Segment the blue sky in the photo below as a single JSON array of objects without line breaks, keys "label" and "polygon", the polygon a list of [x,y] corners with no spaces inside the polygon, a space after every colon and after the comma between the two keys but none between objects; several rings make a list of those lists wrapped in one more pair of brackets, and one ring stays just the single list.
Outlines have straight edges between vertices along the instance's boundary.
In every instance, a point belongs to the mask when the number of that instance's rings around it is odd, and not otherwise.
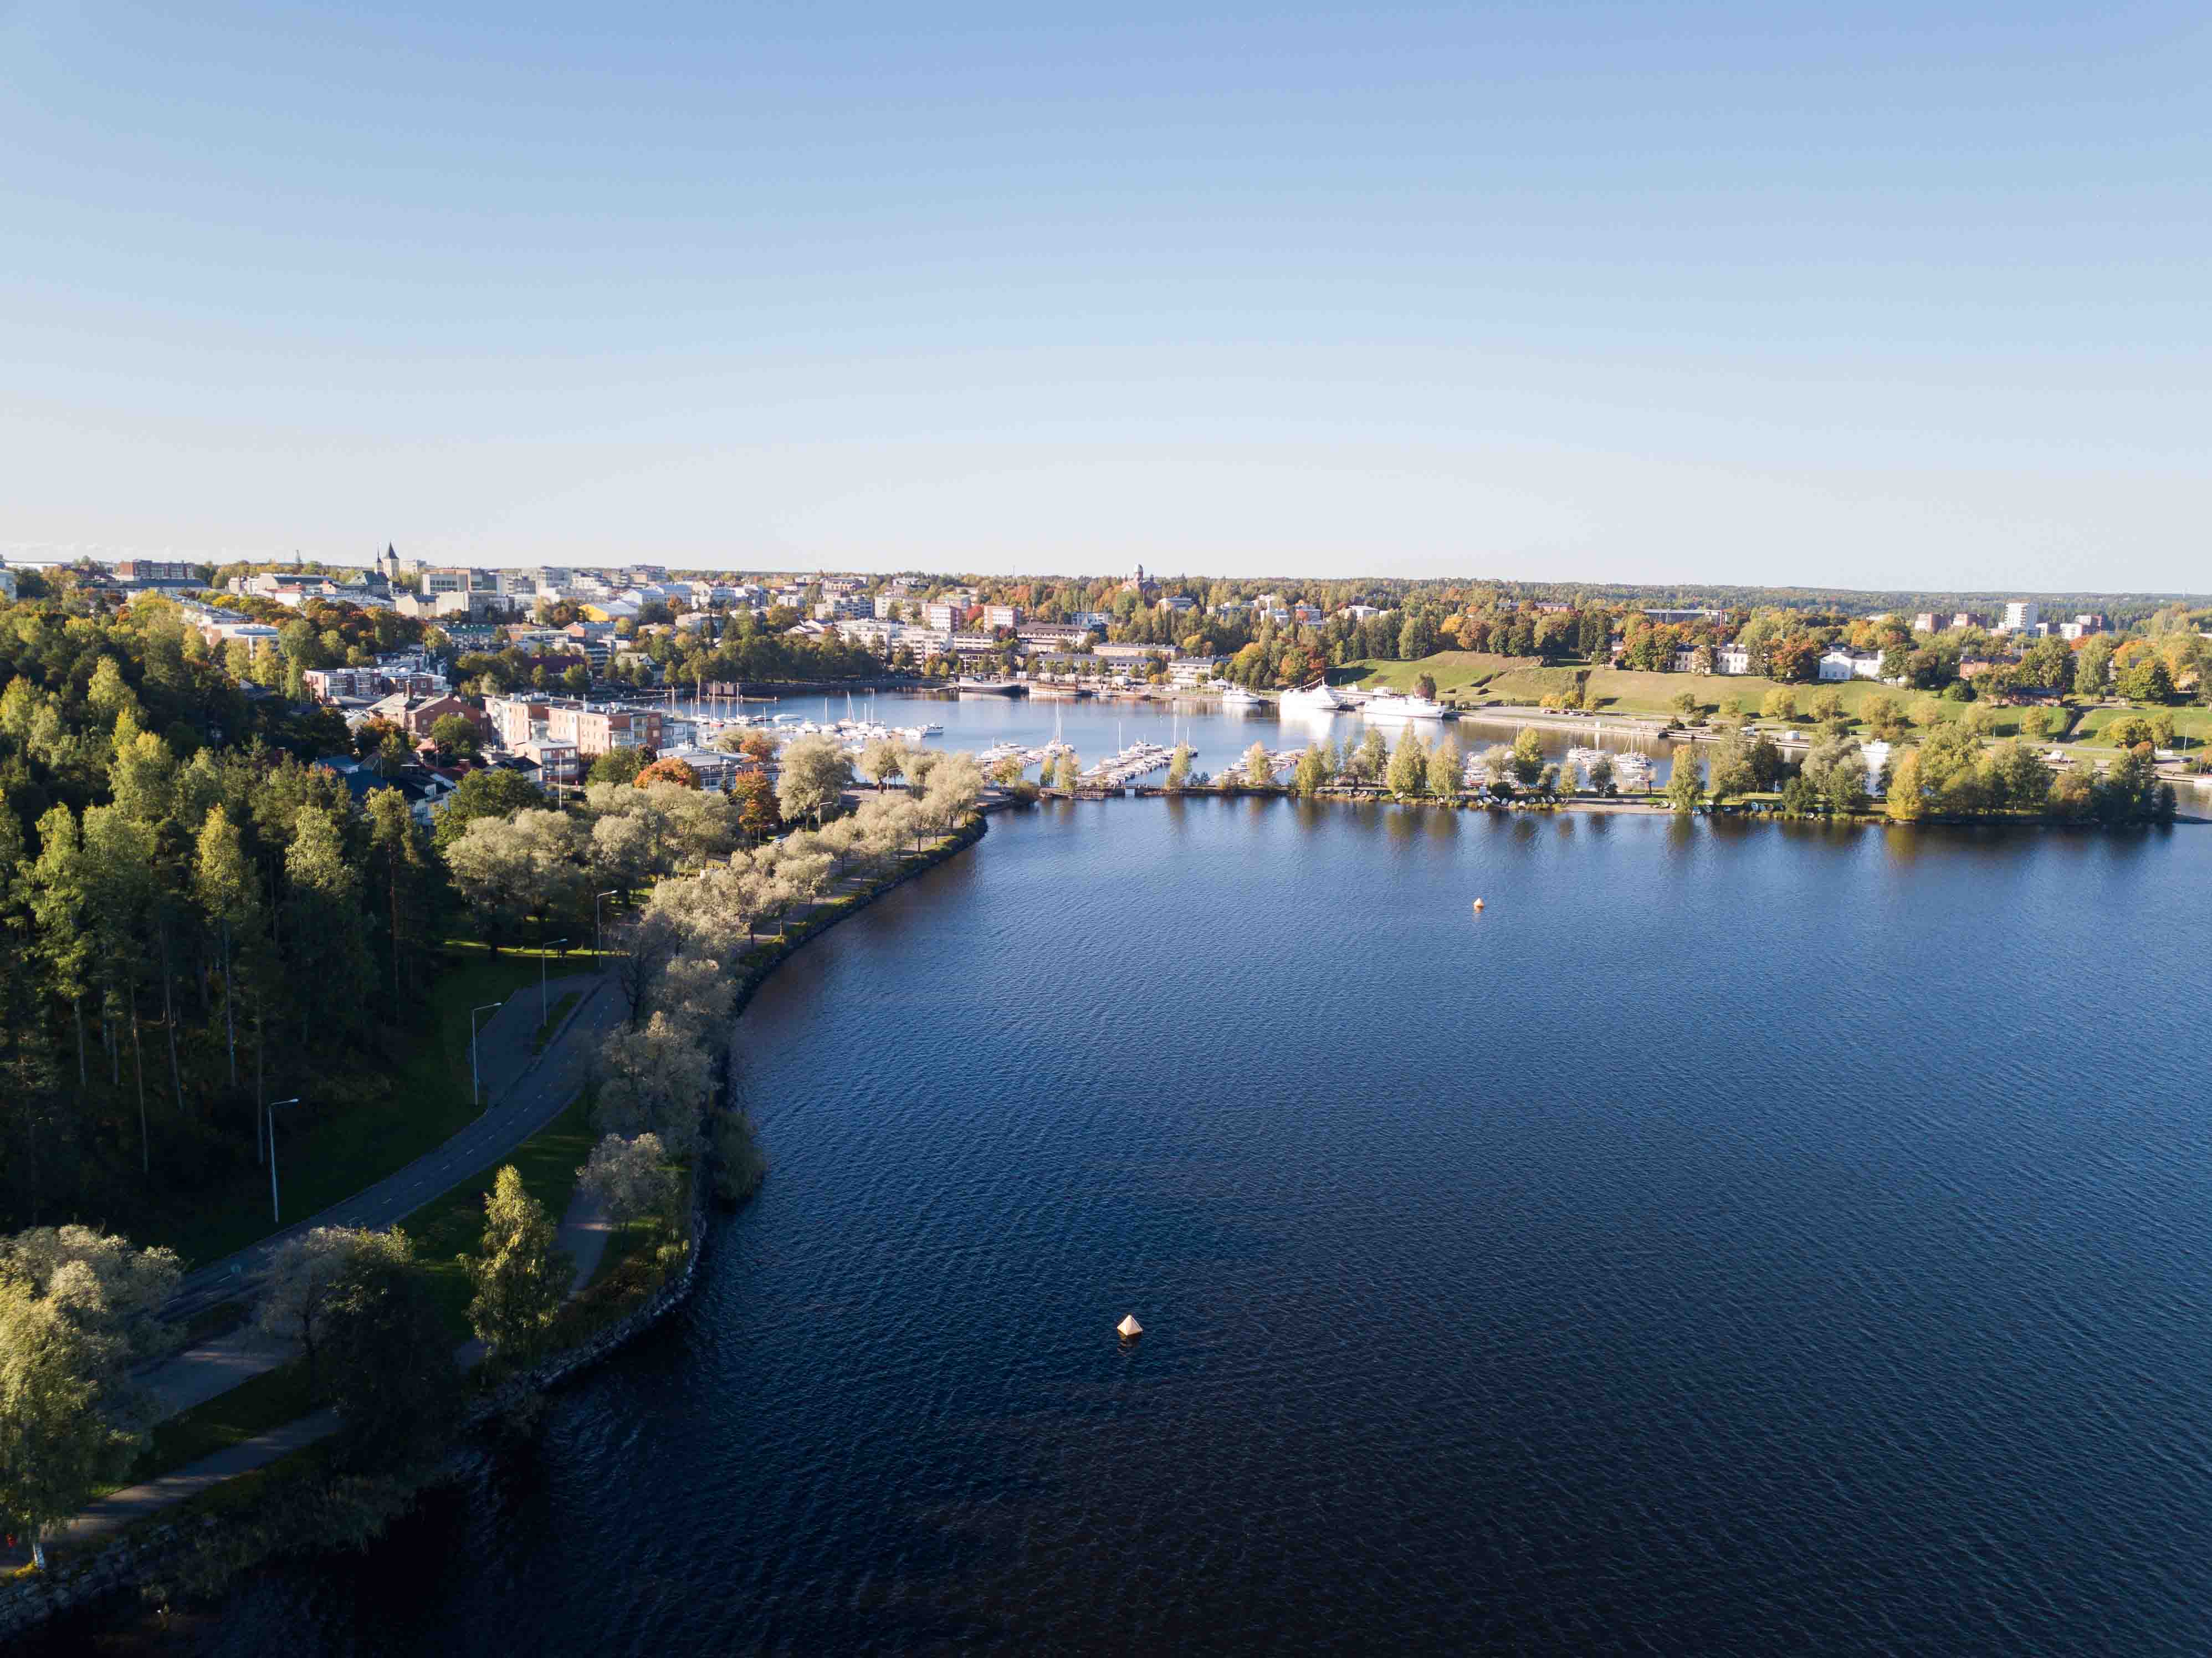
[{"label": "blue sky", "polygon": [[1129,6],[1065,21],[1038,7],[168,8],[0,3],[0,550],[360,557],[386,541],[435,558],[767,566],[1432,574],[2035,589],[2212,589],[2204,569],[2212,472],[2212,15],[2200,7],[1603,5],[1322,10]]}]

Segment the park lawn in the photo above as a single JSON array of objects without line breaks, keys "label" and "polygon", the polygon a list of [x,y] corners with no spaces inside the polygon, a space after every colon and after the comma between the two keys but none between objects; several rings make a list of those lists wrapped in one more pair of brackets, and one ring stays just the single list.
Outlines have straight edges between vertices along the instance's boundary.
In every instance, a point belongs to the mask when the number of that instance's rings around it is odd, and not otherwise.
[{"label": "park lawn", "polygon": [[2185,742],[2191,750],[2212,740],[2212,709],[2198,708],[2141,708],[2099,706],[2082,711],[2074,732],[2074,740],[2087,745],[2111,748],[2109,741],[2102,735],[2106,729],[2120,720],[2138,717],[2149,720],[2162,714],[2172,718],[2178,742]]},{"label": "park lawn", "polygon": [[142,1483],[242,1442],[310,1413],[315,1408],[309,1393],[304,1360],[295,1360],[249,1379],[228,1391],[155,1425],[123,1484]]},{"label": "park lawn", "polygon": [[1419,660],[1366,659],[1348,665],[1329,675],[1332,682],[1365,690],[1411,691],[1422,673],[1434,677],[1440,697],[1456,692],[1463,694],[1483,685],[1501,673],[1536,666],[1537,659],[1457,650],[1437,653]]},{"label": "park lawn", "polygon": [[[470,1010],[538,983],[538,957],[514,950],[495,958],[476,948],[449,951],[450,964],[434,983],[416,1039],[381,1071],[331,1080],[330,1099],[280,1109],[278,1122],[279,1171],[283,1212],[295,1218],[315,1212],[393,1173],[462,1128],[473,1116],[468,1057]],[[205,1264],[258,1241],[270,1232],[266,1170],[254,1167],[220,1185],[192,1194],[188,1206],[153,1214],[141,1240],[176,1248],[189,1266]]]},{"label": "park lawn", "polygon": [[594,1141],[587,1100],[580,1096],[560,1116],[504,1158],[488,1165],[418,1208],[398,1224],[427,1269],[442,1314],[459,1342],[471,1336],[466,1314],[473,1287],[456,1257],[477,1251],[483,1235],[485,1198],[492,1192],[499,1169],[510,1163],[517,1168],[526,1188],[556,1224],[567,1211],[576,1181],[577,1171],[588,1158]]}]

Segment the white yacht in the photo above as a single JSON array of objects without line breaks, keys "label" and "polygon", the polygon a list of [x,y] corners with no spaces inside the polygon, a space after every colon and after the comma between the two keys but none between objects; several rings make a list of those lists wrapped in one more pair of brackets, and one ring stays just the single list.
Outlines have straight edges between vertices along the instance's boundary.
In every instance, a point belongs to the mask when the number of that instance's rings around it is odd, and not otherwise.
[{"label": "white yacht", "polygon": [[1307,687],[1284,691],[1279,699],[1279,710],[1283,714],[1332,714],[1342,710],[1346,705],[1324,681]]},{"label": "white yacht", "polygon": [[1224,708],[1254,708],[1261,706],[1263,700],[1248,689],[1233,684],[1226,684],[1222,690],[1221,699]]},{"label": "white yacht", "polygon": [[1383,693],[1371,696],[1361,706],[1360,713],[1367,719],[1384,721],[1443,720],[1448,716],[1443,707],[1431,699],[1411,694]]}]

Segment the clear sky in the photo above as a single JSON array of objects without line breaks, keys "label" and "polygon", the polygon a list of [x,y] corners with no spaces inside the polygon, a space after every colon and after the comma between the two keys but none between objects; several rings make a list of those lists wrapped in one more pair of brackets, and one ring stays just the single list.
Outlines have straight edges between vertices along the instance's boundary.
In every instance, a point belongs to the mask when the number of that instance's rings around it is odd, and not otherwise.
[{"label": "clear sky", "polygon": [[0,1],[0,551],[365,557],[375,547],[486,563],[648,558],[680,565],[1438,574],[2043,589],[2212,589],[2212,10],[2203,5],[1538,4],[1414,8],[811,4],[158,6]]}]

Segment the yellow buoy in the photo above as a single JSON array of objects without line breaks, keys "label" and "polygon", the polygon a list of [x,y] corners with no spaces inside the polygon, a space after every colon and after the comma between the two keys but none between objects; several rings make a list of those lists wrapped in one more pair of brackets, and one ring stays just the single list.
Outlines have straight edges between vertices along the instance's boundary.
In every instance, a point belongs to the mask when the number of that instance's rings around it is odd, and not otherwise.
[{"label": "yellow buoy", "polygon": [[1142,1327],[1132,1314],[1126,1316],[1116,1327],[1118,1334],[1125,1340],[1137,1338],[1144,1333]]}]

